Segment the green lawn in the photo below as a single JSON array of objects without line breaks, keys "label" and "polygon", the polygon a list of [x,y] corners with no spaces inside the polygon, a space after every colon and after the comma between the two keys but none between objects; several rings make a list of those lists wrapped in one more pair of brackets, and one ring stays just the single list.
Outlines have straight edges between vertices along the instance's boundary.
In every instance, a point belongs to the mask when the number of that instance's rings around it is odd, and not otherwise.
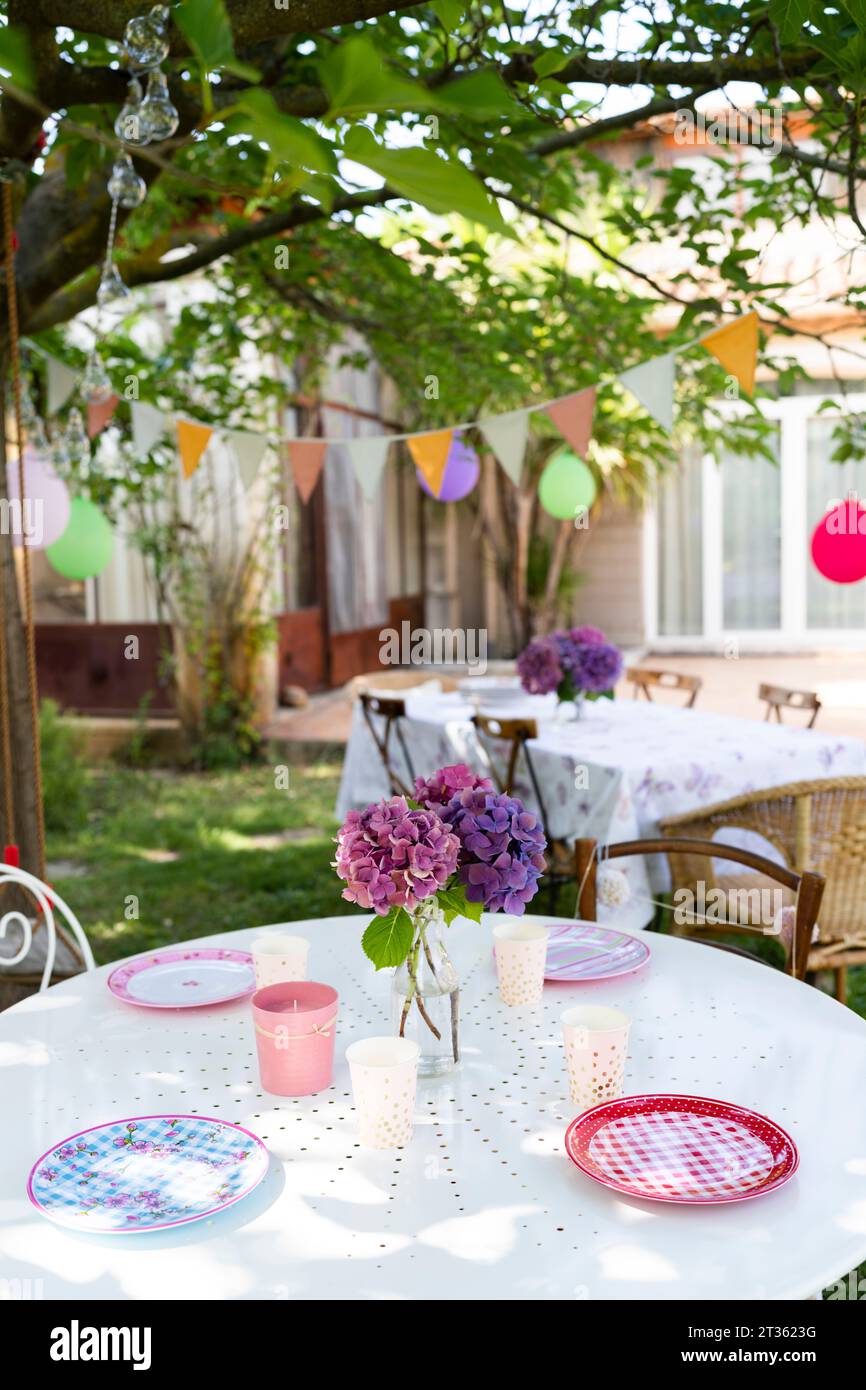
[{"label": "green lawn", "polygon": [[222,931],[354,910],[341,899],[339,882],[329,866],[334,854],[334,807],[339,777],[339,763],[319,761],[289,768],[290,790],[276,789],[273,764],[224,773],[192,774],[107,766],[87,773],[86,793],[88,808],[86,828],[73,834],[48,834],[49,879],[81,919],[100,964],[146,949]]}]

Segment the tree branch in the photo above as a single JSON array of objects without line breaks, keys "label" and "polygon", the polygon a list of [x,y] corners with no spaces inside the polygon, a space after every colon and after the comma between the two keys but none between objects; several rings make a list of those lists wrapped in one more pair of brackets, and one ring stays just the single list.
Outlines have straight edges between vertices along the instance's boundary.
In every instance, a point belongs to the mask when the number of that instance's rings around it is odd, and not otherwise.
[{"label": "tree branch", "polygon": [[[277,8],[273,1],[225,0],[237,49],[251,42],[288,34],[313,33],[323,29],[372,19],[388,13],[417,9],[417,0],[410,4],[400,3],[396,0],[288,0],[288,8]],[[122,39],[127,21],[145,11],[141,0],[61,0],[35,0],[31,7],[44,27],[53,28],[59,22],[70,28],[112,39]],[[180,53],[188,51],[182,36],[173,26],[171,51]]]},{"label": "tree branch", "polygon": [[[154,261],[152,257],[132,257],[122,263],[121,272],[126,284],[131,287],[176,280],[210,265],[222,258],[256,243],[343,212],[351,214],[402,196],[386,186],[380,189],[358,192],[336,202],[330,211],[322,206],[300,202],[233,229],[229,232],[206,240],[187,256],[168,262]],[[35,333],[64,322],[95,302],[99,273],[95,270],[76,285],[53,295],[29,316],[23,326],[24,331]]]}]

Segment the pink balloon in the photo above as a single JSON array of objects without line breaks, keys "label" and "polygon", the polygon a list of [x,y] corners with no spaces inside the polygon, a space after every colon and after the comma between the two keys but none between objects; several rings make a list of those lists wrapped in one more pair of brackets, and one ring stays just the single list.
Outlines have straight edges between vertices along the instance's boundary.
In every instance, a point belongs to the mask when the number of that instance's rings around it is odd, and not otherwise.
[{"label": "pink balloon", "polygon": [[28,445],[24,452],[24,472],[25,494],[23,506],[19,506],[18,458],[7,458],[7,504],[0,499],[3,517],[18,547],[24,543],[32,550],[43,549],[57,541],[67,528],[70,515],[70,496],[66,486],[43,457]]},{"label": "pink balloon", "polygon": [[[461,435],[455,433],[450,448],[443,476],[441,491],[436,501],[449,502],[461,500],[469,494],[477,484],[480,468],[477,452]],[[419,484],[429,496],[436,497],[418,469],[416,469]]]},{"label": "pink balloon", "polygon": [[816,526],[811,539],[811,556],[816,569],[825,577],[835,583],[846,584],[856,582],[866,577],[866,509],[850,497],[828,512]]}]

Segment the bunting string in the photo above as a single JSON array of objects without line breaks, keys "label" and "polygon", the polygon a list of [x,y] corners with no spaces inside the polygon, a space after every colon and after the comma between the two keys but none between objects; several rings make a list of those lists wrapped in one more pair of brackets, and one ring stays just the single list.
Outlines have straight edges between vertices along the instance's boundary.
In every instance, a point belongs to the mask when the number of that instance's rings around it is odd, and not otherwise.
[{"label": "bunting string", "polygon": [[[585,455],[591,438],[597,383],[540,403],[457,424],[403,432],[327,437],[281,435],[301,501],[308,502],[317,484],[330,446],[339,445],[348,449],[362,494],[371,502],[379,486],[391,444],[406,443],[420,477],[434,496],[439,497],[451,446],[459,433],[477,428],[512,482],[519,486],[531,414],[545,413],[577,455]],[[701,345],[737,380],[743,393],[753,395],[758,347],[759,319],[753,310],[674,349],[612,375],[667,432],[672,429],[676,358]],[[248,490],[254,483],[270,437],[265,433],[212,426],[165,411],[145,402],[133,401],[131,405],[133,442],[137,450],[146,453],[174,425],[184,478],[192,478],[215,432],[233,448],[244,487]],[[67,365],[32,344],[47,360],[49,414],[62,408],[75,386],[75,374]],[[89,432],[96,435],[111,419],[118,400],[116,396],[89,415]]]}]

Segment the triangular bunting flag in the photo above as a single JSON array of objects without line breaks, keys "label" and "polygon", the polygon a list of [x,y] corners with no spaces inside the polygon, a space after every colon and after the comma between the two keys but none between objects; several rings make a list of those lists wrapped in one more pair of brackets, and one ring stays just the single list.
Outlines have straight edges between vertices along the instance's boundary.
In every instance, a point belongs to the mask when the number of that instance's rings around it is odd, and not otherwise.
[{"label": "triangular bunting flag", "polygon": [[367,502],[373,502],[378,492],[391,441],[387,436],[372,436],[352,439],[346,442],[356,480]]},{"label": "triangular bunting flag", "polygon": [[515,486],[519,486],[522,478],[525,451],[529,428],[529,412],[524,410],[510,412],[489,420],[479,422],[482,434],[502,467]]},{"label": "triangular bunting flag", "polygon": [[202,456],[213,434],[213,427],[180,418],[176,421],[178,444],[185,479],[189,479],[195,472],[199,465]]},{"label": "triangular bunting flag", "polygon": [[113,393],[104,400],[89,400],[87,404],[88,428],[88,435],[92,439],[104,429],[112,417],[119,401],[119,397]]},{"label": "triangular bunting flag", "polygon": [[700,340],[701,344],[716,358],[727,372],[736,378],[742,390],[749,396],[753,394],[758,348],[758,312],[752,311],[729,325],[713,331]]},{"label": "triangular bunting flag", "polygon": [[47,356],[47,410],[49,415],[53,415],[62,408],[75,388],[78,375],[58,359]]},{"label": "triangular bunting flag", "polygon": [[569,395],[547,407],[547,414],[556,427],[571,446],[575,453],[582,457],[586,451],[591,437],[596,391],[594,386]]},{"label": "triangular bunting flag", "polygon": [[288,440],[289,459],[296,487],[302,502],[306,505],[309,501],[318,481],[323,465],[328,444],[326,440],[304,440]]},{"label": "triangular bunting flag", "polygon": [[441,490],[445,468],[453,437],[453,431],[448,429],[439,431],[411,436],[406,441],[415,466],[421,474],[434,496],[438,498]]},{"label": "triangular bunting flag", "polygon": [[167,430],[168,420],[164,413],[149,403],[133,400],[130,404],[133,442],[136,453],[141,458],[145,458],[155,444]]},{"label": "triangular bunting flag", "polygon": [[239,475],[245,491],[249,491],[256,479],[263,457],[268,445],[267,435],[240,431],[228,431],[227,435],[236,455]]},{"label": "triangular bunting flag", "polygon": [[673,422],[673,399],[675,372],[675,353],[670,353],[658,357],[627,370],[619,375],[619,381],[658,422],[665,430],[671,431]]}]

